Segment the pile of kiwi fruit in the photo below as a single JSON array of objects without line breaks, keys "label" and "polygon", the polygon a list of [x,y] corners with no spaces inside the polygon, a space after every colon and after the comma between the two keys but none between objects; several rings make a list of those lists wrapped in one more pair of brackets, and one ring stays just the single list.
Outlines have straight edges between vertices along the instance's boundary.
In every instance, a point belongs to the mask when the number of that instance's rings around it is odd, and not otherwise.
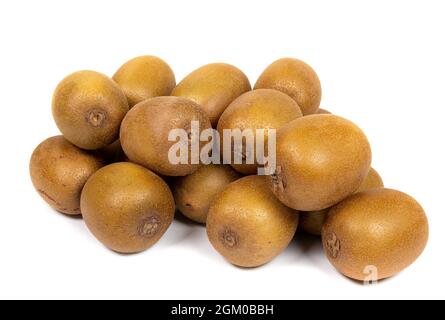
[{"label": "pile of kiwi fruit", "polygon": [[[225,63],[208,64],[192,72],[178,83],[170,66],[160,58],[153,56],[141,56],[127,62],[111,77],[92,71],[82,71],[71,74],[60,82],[53,95],[52,114],[61,135],[46,139],[33,151],[30,162],[30,174],[33,185],[43,199],[52,207],[63,214],[81,216],[92,234],[107,248],[120,253],[138,253],[150,248],[163,236],[178,213],[205,227],[210,243],[227,261],[237,266],[251,268],[266,264],[282,252],[294,238],[297,230],[320,237],[326,257],[341,274],[356,280],[365,280],[367,267],[374,266],[378,272],[377,280],[393,276],[412,264],[424,250],[428,239],[428,220],[422,207],[410,195],[384,187],[382,179],[372,165],[371,145],[361,129],[351,121],[320,108],[322,92],[320,81],[315,71],[303,61],[292,58],[279,59],[267,67],[252,88],[248,78],[240,69]],[[276,129],[276,169],[271,175],[257,175],[260,159],[252,163],[231,164],[171,163],[167,154],[173,143],[167,138],[171,129],[183,129],[189,132],[191,121],[199,121],[199,130],[214,129],[220,132],[226,129]]]}]

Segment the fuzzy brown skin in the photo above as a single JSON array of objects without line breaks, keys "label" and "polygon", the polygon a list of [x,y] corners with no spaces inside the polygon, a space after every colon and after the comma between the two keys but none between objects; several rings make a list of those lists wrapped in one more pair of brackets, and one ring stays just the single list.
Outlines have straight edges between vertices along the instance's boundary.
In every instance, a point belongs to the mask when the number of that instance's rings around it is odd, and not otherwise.
[{"label": "fuzzy brown skin", "polygon": [[299,225],[300,229],[305,231],[305,232],[316,236],[320,236],[321,234],[322,227],[325,220],[326,216],[329,211],[330,208],[326,209],[317,211],[301,212],[300,217],[300,221]]},{"label": "fuzzy brown skin", "polygon": [[275,175],[269,176],[270,186],[278,199],[291,208],[303,211],[315,211],[327,208],[337,203],[353,193],[358,189],[370,170],[371,158],[371,149],[368,141],[361,129],[351,122],[338,116],[330,115],[313,115],[296,119],[278,131],[277,136],[277,170]]},{"label": "fuzzy brown skin", "polygon": [[104,158],[107,164],[110,164],[118,162],[125,162],[129,160],[125,154],[123,150],[119,139],[117,140],[111,144],[103,148],[98,151]]},{"label": "fuzzy brown skin", "polygon": [[167,184],[158,176],[149,170],[135,164],[126,162],[108,165],[97,172],[89,179],[84,188],[81,198],[81,207],[84,219],[89,229],[96,238],[111,250],[122,253],[135,253],[143,251],[149,248],[157,242],[167,230],[173,220],[175,208],[173,197]]},{"label": "fuzzy brown skin", "polygon": [[365,179],[362,183],[358,190],[357,189],[356,193],[367,190],[378,188],[382,188],[384,187],[384,183],[381,177],[377,171],[373,168],[371,167]]},{"label": "fuzzy brown skin", "polygon": [[[123,121],[121,126],[120,139],[124,152],[131,161],[139,164],[162,175],[169,176],[184,176],[192,173],[198,169],[199,164],[191,164],[190,160],[187,164],[171,164],[168,157],[169,150],[177,142],[173,141],[168,141],[169,132],[173,129],[179,129],[190,130],[192,121],[199,121],[199,128],[200,132],[211,127],[210,122],[205,112],[197,104],[190,100],[184,98],[174,97],[157,97],[145,101],[138,104],[132,108]],[[205,145],[205,142],[200,142],[201,147]],[[189,151],[191,144],[189,141]]]},{"label": "fuzzy brown skin", "polygon": [[362,281],[368,276],[364,270],[368,265],[377,267],[378,275],[376,280],[388,278],[403,270],[414,262],[422,253],[427,243],[429,231],[427,218],[423,209],[413,198],[399,191],[381,188],[358,193],[348,198],[330,210],[322,229],[322,237],[325,254],[336,269],[347,277]]},{"label": "fuzzy brown skin", "polygon": [[207,220],[207,233],[210,241],[216,250],[232,264],[243,267],[256,267],[268,263],[286,248],[294,236],[298,225],[298,213],[280,203],[268,188],[267,182],[264,176],[247,176],[232,183],[214,199],[211,205]]},{"label": "fuzzy brown skin", "polygon": [[267,67],[263,73],[261,74],[254,87],[255,89],[266,88],[275,89],[286,93],[296,101],[300,107],[304,115],[315,114],[320,106],[322,91],[320,81],[314,70],[307,64],[299,60],[291,58],[284,58],[276,61]]},{"label": "fuzzy brown skin", "polygon": [[[255,129],[279,129],[291,121],[303,116],[301,110],[296,102],[287,95],[279,91],[270,89],[258,89],[243,94],[230,104],[221,116],[217,128],[221,138],[223,135],[223,129],[239,129],[242,131],[248,129],[255,131]],[[234,169],[241,173],[246,175],[257,174],[258,164],[258,160],[255,156],[255,164],[247,164],[245,159],[243,159],[243,164],[231,164]],[[264,146],[267,147],[268,131],[265,132]],[[232,159],[234,159],[234,147],[233,140],[231,145],[232,153]],[[246,152],[245,142],[243,139],[243,151]],[[255,143],[256,146],[256,139],[254,139]],[[255,150],[252,151],[255,155]]]},{"label": "fuzzy brown skin", "polygon": [[158,57],[152,56],[142,56],[133,59],[125,63],[115,74],[113,78],[119,85],[122,89],[127,97],[130,108],[138,103],[153,97],[162,96],[169,96],[176,84],[176,80],[173,71],[168,64]]},{"label": "fuzzy brown skin", "polygon": [[242,177],[228,165],[217,165],[211,164],[202,166],[195,172],[189,176],[175,178],[172,184],[172,188],[177,208],[188,218],[198,223],[205,224],[210,205],[215,196],[224,190],[228,184]]},{"label": "fuzzy brown skin", "polygon": [[124,94],[117,84],[111,79],[104,75],[93,71],[81,71],[70,75],[61,82],[56,89],[53,97],[52,108],[53,117],[59,129],[67,140],[80,148],[91,150],[103,148],[118,139],[120,125],[122,120],[129,109],[128,103]]},{"label": "fuzzy brown skin", "polygon": [[80,198],[81,192],[85,184],[89,177],[104,165],[104,160],[98,154],[94,154],[78,148],[70,143],[62,136],[56,136],[43,141],[34,151],[31,157],[30,164],[30,174],[33,185],[40,195],[51,207],[60,212],[70,215],[77,215],[81,214],[80,207]]},{"label": "fuzzy brown skin", "polygon": [[329,111],[321,108],[319,108],[317,112],[317,114],[333,114]]},{"label": "fuzzy brown skin", "polygon": [[188,75],[176,86],[172,93],[173,96],[184,97],[192,100],[199,104],[205,111],[209,117],[213,127],[216,127],[219,119],[221,115],[230,103],[243,93],[251,90],[251,86],[247,77],[241,70],[231,65],[223,63],[212,63],[199,68]]},{"label": "fuzzy brown skin", "polygon": [[[330,209],[330,208],[318,211],[301,212],[300,219],[300,226],[302,230],[313,235],[321,235],[322,227],[326,216]],[[384,186],[383,180],[375,169],[371,168],[367,176],[356,193],[367,190],[378,188],[383,188]]]}]

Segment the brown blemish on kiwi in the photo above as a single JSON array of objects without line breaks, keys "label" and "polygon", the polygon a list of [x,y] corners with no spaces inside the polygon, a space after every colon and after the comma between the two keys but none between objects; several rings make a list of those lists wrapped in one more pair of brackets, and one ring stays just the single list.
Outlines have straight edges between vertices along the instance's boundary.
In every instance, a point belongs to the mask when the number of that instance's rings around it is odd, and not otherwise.
[{"label": "brown blemish on kiwi", "polygon": [[158,215],[153,215],[143,220],[142,221],[140,225],[139,224],[138,232],[141,237],[147,237],[149,238],[154,236],[157,234],[161,227],[161,221]]},{"label": "brown blemish on kiwi", "polygon": [[339,239],[337,237],[335,233],[331,233],[331,234],[327,236],[326,241],[326,248],[329,255],[332,259],[336,259],[338,256],[341,250],[341,243]]},{"label": "brown blemish on kiwi", "polygon": [[191,145],[193,140],[193,135],[191,129],[192,128],[190,128],[186,130],[187,134],[187,137],[189,145]]},{"label": "brown blemish on kiwi", "polygon": [[285,183],[283,171],[281,166],[280,166],[276,168],[275,172],[271,176],[273,187],[274,192],[284,192],[286,187],[286,183]]},{"label": "brown blemish on kiwi", "polygon": [[45,190],[38,189],[37,191],[44,197],[50,201],[54,204],[58,206],[60,206],[60,202],[59,204],[55,199],[48,195],[49,194],[44,191]]},{"label": "brown blemish on kiwi", "polygon": [[231,248],[233,248],[237,246],[239,241],[238,236],[236,232],[229,228],[225,228],[221,234],[221,241],[224,246]]}]

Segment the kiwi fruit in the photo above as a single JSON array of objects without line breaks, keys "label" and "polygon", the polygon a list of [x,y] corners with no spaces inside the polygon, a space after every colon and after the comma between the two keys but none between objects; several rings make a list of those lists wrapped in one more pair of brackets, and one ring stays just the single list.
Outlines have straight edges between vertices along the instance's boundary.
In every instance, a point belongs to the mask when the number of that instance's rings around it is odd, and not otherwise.
[{"label": "kiwi fruit", "polygon": [[339,202],[356,191],[365,179],[370,169],[371,159],[371,150],[368,140],[360,128],[348,120],[337,116],[324,114],[326,115],[312,115],[296,119],[277,131],[276,162],[277,167],[275,174],[269,176],[269,183],[274,193],[282,203],[294,209],[302,211],[315,211],[327,208]]},{"label": "kiwi fruit", "polygon": [[322,229],[322,240],[325,253],[330,262],[339,272],[348,277],[359,281],[385,279],[398,273],[413,263],[422,253],[427,243],[429,231],[428,220],[422,207],[411,197],[399,191],[382,188],[364,191],[353,195],[335,206],[330,210]]},{"label": "kiwi fruit", "polygon": [[128,161],[128,159],[125,154],[123,150],[119,139],[117,140],[111,144],[99,150],[100,153],[104,158],[107,164],[110,164],[118,162],[123,162]]},{"label": "kiwi fruit", "polygon": [[223,191],[228,184],[242,177],[228,165],[219,165],[211,164],[202,166],[196,171],[189,176],[175,178],[172,184],[172,188],[177,208],[188,218],[198,223],[206,224],[207,216],[211,201],[215,198],[216,195]]},{"label": "kiwi fruit", "polygon": [[378,172],[373,168],[371,167],[365,179],[362,183],[358,190],[357,189],[356,193],[367,190],[376,188],[380,188],[384,187],[384,184],[382,179]]},{"label": "kiwi fruit", "polygon": [[60,212],[70,215],[77,215],[81,214],[80,205],[80,198],[82,190],[89,177],[104,165],[104,160],[98,154],[89,152],[78,148],[69,142],[62,136],[54,136],[40,143],[33,153],[30,160],[30,175],[33,185],[40,195],[51,207]]},{"label": "kiwi fruit", "polygon": [[317,112],[317,114],[333,114],[329,111],[321,108],[319,108]]},{"label": "kiwi fruit", "polygon": [[80,148],[89,150],[100,149],[114,142],[118,138],[120,125],[122,120],[129,109],[128,103],[124,94],[117,84],[111,79],[104,75],[93,71],[81,71],[70,75],[63,80],[57,87],[54,94],[52,104],[52,111],[54,119],[59,129],[67,140]]},{"label": "kiwi fruit", "polygon": [[217,195],[212,202],[207,219],[207,232],[210,242],[217,251],[232,264],[242,267],[255,267],[263,265],[270,261],[285,249],[293,238],[297,228],[299,219],[296,211],[285,206],[274,197],[268,186],[265,176],[247,176],[229,184],[225,190]]},{"label": "kiwi fruit", "polygon": [[160,58],[153,56],[142,56],[133,59],[125,63],[115,74],[113,78],[120,86],[127,97],[130,108],[138,103],[153,97],[160,96],[169,96],[176,84],[175,76],[169,65]]},{"label": "kiwi fruit", "polygon": [[[323,210],[306,212],[301,212],[300,219],[300,224],[301,229],[310,234],[315,235],[321,235],[322,226],[324,222],[326,216],[330,209],[328,208]],[[359,192],[371,189],[378,188],[383,188],[384,184],[382,179],[378,173],[374,168],[371,168],[367,176],[359,188],[356,192]]]},{"label": "kiwi fruit", "polygon": [[317,236],[321,236],[321,230],[327,214],[330,208],[321,210],[305,212],[300,212],[300,217],[299,228],[309,234]]},{"label": "kiwi fruit", "polygon": [[274,62],[266,68],[257,81],[254,87],[256,89],[267,88],[279,90],[287,94],[297,102],[301,109],[304,115],[315,114],[320,106],[322,91],[320,81],[315,71],[307,64],[301,60],[290,58],[283,58]]},{"label": "kiwi fruit", "polygon": [[166,183],[158,176],[149,170],[132,163],[122,162],[109,165],[96,172],[86,183],[81,196],[81,209],[87,226],[94,236],[108,248],[119,253],[135,253],[143,251],[149,248],[159,240],[173,221],[175,207],[172,193]]},{"label": "kiwi fruit", "polygon": [[235,99],[243,93],[251,90],[251,85],[246,75],[239,69],[229,64],[221,63],[212,63],[199,68],[188,75],[174,88],[171,95],[190,99],[199,104],[208,115],[213,127],[216,127],[219,118],[228,105]]},{"label": "kiwi fruit", "polygon": [[[120,139],[124,152],[131,161],[139,164],[162,175],[169,176],[184,176],[192,173],[198,169],[200,163],[192,163],[190,155],[191,146],[194,141],[198,141],[199,137],[194,139],[191,129],[192,121],[198,121],[199,125],[199,132],[212,127],[206,113],[201,109],[199,105],[192,101],[184,98],[176,97],[156,97],[142,102],[133,107],[127,114],[122,123],[120,134]],[[188,140],[189,161],[186,163],[181,163],[175,164],[170,162],[168,156],[171,147],[179,142],[175,141],[169,141],[169,134],[172,129],[184,129],[188,134]],[[200,148],[207,143],[199,141]]]},{"label": "kiwi fruit", "polygon": [[[273,129],[277,130],[293,120],[302,117],[302,113],[297,103],[287,95],[279,91],[271,89],[258,89],[243,94],[232,102],[223,113],[220,117],[217,128],[221,138],[223,135],[223,130],[228,129],[239,129],[243,131],[247,129],[253,130],[254,134],[256,129],[265,129],[264,145],[267,147],[268,129]],[[240,158],[243,160],[243,164],[231,164],[234,169],[243,174],[247,175],[256,174],[259,162],[256,158],[256,150],[247,150],[245,140],[243,140],[242,153]],[[246,163],[247,154],[251,152],[255,163]],[[231,142],[232,156],[234,160],[234,141]],[[256,139],[254,138],[255,147],[256,145]]]}]

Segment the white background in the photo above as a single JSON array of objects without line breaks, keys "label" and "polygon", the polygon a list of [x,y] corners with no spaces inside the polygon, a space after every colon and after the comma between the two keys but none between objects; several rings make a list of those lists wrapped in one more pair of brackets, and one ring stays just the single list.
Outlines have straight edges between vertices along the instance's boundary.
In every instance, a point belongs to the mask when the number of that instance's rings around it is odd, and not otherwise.
[{"label": "white background", "polygon": [[[443,1],[259,1],[181,1],[47,1],[0,1],[0,65],[1,147],[0,298],[145,298],[150,299],[241,298],[258,299],[363,298],[444,298],[445,246],[444,164],[445,66],[445,7]],[[416,263],[401,274],[374,287],[364,287],[339,275],[322,255],[320,245],[312,239],[298,237],[284,253],[268,265],[254,270],[243,270],[229,265],[211,248],[203,227],[176,221],[156,246],[140,255],[124,256],[110,252],[94,239],[81,220],[68,218],[51,210],[34,191],[28,175],[28,160],[35,146],[47,137],[58,134],[50,109],[52,93],[58,82],[69,73],[83,69],[92,69],[111,75],[125,60],[143,54],[158,55],[168,62],[175,71],[178,81],[197,67],[212,62],[228,62],[241,68],[253,83],[264,68],[277,58],[288,56],[304,59],[317,70],[323,85],[322,106],[359,124],[367,134],[373,146],[373,165],[382,175],[388,187],[399,189],[412,195],[424,206],[430,220],[431,234],[427,249]]]}]

